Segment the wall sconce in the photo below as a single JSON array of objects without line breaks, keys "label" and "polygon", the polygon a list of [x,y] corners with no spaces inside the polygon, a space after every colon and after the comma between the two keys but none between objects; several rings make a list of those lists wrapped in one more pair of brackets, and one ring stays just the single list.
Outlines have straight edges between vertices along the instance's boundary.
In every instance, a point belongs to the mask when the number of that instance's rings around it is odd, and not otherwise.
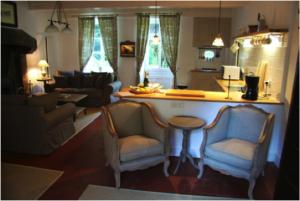
[{"label": "wall sconce", "polygon": [[[54,8],[52,12],[51,19],[47,21],[51,22],[49,23],[51,24],[47,26],[45,30],[46,33],[54,33],[59,32],[59,30],[57,26],[53,23],[57,23],[59,25],[65,25],[65,26],[62,30],[63,33],[71,33],[72,31],[69,27],[69,23],[68,23],[66,15],[62,6],[61,2],[57,1],[55,4]],[[56,11],[57,19],[58,20],[54,20],[53,18]],[[64,19],[66,21],[63,21],[63,17]]]}]

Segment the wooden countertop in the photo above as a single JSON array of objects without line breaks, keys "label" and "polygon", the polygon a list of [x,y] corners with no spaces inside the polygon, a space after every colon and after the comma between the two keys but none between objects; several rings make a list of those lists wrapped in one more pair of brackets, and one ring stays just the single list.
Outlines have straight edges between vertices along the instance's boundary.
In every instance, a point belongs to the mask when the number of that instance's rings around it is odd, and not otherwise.
[{"label": "wooden countertop", "polygon": [[262,98],[258,98],[256,101],[242,99],[241,97],[243,93],[241,92],[236,91],[230,92],[229,99],[227,97],[227,90],[224,92],[201,91],[199,90],[183,90],[186,92],[187,91],[191,91],[192,96],[190,96],[185,93],[183,94],[185,95],[180,95],[180,91],[183,91],[179,89],[172,89],[171,88],[172,92],[176,92],[176,90],[179,94],[177,95],[167,95],[170,90],[170,89],[166,89],[162,90],[161,89],[159,93],[143,94],[136,94],[129,92],[129,88],[124,88],[123,90],[114,94],[114,96],[121,98],[130,98],[153,99],[176,100],[196,101],[217,102],[237,102],[241,103],[264,104],[282,104],[281,102],[273,97]]}]

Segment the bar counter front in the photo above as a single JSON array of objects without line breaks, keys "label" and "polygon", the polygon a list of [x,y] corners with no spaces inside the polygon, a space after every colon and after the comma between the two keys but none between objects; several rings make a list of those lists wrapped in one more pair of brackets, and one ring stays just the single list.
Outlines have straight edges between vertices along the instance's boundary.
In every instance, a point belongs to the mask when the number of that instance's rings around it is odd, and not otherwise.
[{"label": "bar counter front", "polygon": [[[268,156],[268,161],[272,161],[278,166],[279,166],[284,134],[284,108],[282,103],[274,97],[260,97],[256,100],[246,100],[241,98],[243,93],[239,91],[232,91],[228,94],[227,88],[223,87],[224,91],[222,92],[205,91],[195,90],[188,90],[172,89],[160,90],[159,92],[146,94],[140,94],[130,93],[129,88],[125,88],[121,91],[114,94],[114,96],[119,98],[141,102],[148,102],[153,105],[163,121],[165,122],[173,116],[180,115],[185,115],[194,116],[204,120],[208,126],[215,118],[218,112],[223,106],[228,105],[232,106],[250,104],[263,109],[267,112],[275,114],[275,121]],[[188,149],[189,154],[195,158],[200,158],[200,145],[202,141],[202,128],[192,131]],[[171,155],[175,156],[179,156],[180,154],[182,142],[182,132],[177,128],[171,138]],[[222,81],[217,81],[221,84]]]}]

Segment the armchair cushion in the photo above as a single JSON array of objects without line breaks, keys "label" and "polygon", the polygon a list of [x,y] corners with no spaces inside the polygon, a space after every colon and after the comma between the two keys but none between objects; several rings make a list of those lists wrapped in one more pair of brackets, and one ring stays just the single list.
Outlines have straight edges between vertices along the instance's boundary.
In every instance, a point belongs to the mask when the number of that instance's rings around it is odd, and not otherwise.
[{"label": "armchair cushion", "polygon": [[207,156],[218,161],[220,161],[231,165],[240,168],[248,170],[251,169],[255,150],[256,146],[257,145],[248,141],[237,139],[226,139],[210,145],[206,147],[206,153],[205,151],[206,156]]},{"label": "armchair cushion", "polygon": [[28,105],[31,106],[39,106],[43,107],[45,112],[47,113],[55,109],[57,104],[58,98],[58,93],[51,93],[47,94],[39,96],[34,96],[30,98],[28,98]]},{"label": "armchair cushion", "polygon": [[142,136],[143,135],[133,135],[119,139],[120,159],[121,162],[125,162],[141,158],[153,156],[163,154],[164,152],[164,145],[158,141],[158,140]]}]

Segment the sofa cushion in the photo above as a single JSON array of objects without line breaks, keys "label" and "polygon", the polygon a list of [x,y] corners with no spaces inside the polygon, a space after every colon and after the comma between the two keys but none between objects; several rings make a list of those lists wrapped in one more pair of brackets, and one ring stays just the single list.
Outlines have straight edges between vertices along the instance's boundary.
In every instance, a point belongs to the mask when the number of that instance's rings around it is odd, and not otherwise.
[{"label": "sofa cushion", "polygon": [[74,74],[74,72],[72,71],[68,71],[56,70],[57,75],[59,76],[63,76],[67,77],[75,75]]},{"label": "sofa cushion", "polygon": [[58,93],[54,92],[55,93],[44,94],[46,95],[34,96],[32,97],[27,100],[28,105],[33,106],[39,106],[43,107],[45,112],[47,113],[55,109],[57,104],[58,98]]},{"label": "sofa cushion", "polygon": [[95,80],[98,78],[94,75],[83,75],[82,78],[82,88],[90,88],[94,87]]},{"label": "sofa cushion", "polygon": [[138,159],[145,157],[154,156],[158,155],[163,154],[164,150],[164,147],[162,143],[155,139],[142,136],[143,135],[131,135],[133,136],[124,137],[120,139],[119,140],[119,144],[120,160],[123,162]]},{"label": "sofa cushion", "polygon": [[68,77],[62,76],[54,76],[55,84],[56,87],[59,88],[67,88],[69,85],[68,81]]},{"label": "sofa cushion", "polygon": [[214,143],[206,147],[205,151],[205,155],[213,159],[226,163],[230,164],[236,167],[242,168],[248,170],[252,167],[252,161],[254,156],[254,152],[257,145],[253,143],[248,141],[237,139],[231,138],[233,139],[228,139]]},{"label": "sofa cushion", "polygon": [[92,75],[96,76],[94,87],[98,89],[100,89],[104,88],[105,79],[106,73],[103,73],[99,74],[101,73],[97,74],[93,74],[92,72]]},{"label": "sofa cushion", "polygon": [[81,88],[81,83],[82,77],[77,75],[78,76],[70,76],[68,80],[69,80],[69,86],[72,88]]}]

